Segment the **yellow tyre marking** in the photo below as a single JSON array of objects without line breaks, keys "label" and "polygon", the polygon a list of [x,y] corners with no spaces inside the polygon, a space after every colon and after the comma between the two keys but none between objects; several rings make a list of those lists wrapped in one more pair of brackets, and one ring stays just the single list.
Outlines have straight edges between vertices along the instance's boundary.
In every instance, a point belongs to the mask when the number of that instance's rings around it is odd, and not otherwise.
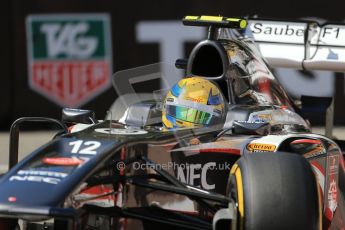
[{"label": "yellow tyre marking", "polygon": [[230,174],[235,175],[235,172],[238,167],[238,165],[236,164],[234,164],[231,169]]},{"label": "yellow tyre marking", "polygon": [[243,230],[244,220],[244,203],[243,188],[242,177],[240,169],[237,164],[234,164],[232,168],[230,173],[234,175],[235,175],[236,180],[238,205],[239,215],[240,226],[240,230]]}]

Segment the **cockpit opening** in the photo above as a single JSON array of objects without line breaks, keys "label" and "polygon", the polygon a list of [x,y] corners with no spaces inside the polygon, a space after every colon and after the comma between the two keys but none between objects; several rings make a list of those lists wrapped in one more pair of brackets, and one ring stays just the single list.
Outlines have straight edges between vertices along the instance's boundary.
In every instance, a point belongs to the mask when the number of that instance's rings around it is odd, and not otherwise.
[{"label": "cockpit opening", "polygon": [[192,64],[191,69],[191,74],[193,75],[207,77],[219,77],[223,75],[224,71],[223,66],[223,62],[220,54],[218,50],[215,46],[211,45],[204,45],[200,47],[199,48],[195,54]]}]

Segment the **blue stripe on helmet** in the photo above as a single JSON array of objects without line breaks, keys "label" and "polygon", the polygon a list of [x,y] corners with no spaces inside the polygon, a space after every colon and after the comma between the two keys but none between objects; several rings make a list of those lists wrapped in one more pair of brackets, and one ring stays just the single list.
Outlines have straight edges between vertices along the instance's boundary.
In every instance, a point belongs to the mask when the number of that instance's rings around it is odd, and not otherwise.
[{"label": "blue stripe on helmet", "polygon": [[176,124],[176,119],[168,114],[166,114],[166,119],[172,123],[173,125],[173,127],[177,127]]},{"label": "blue stripe on helmet", "polygon": [[179,95],[180,95],[182,91],[185,86],[185,83],[181,88],[178,84],[177,82],[173,87],[172,86],[171,92],[175,97],[179,97]]},{"label": "blue stripe on helmet", "polygon": [[207,104],[210,105],[217,105],[221,103],[220,95],[218,92],[218,94],[213,96],[212,94],[212,90],[211,88],[209,95]]}]

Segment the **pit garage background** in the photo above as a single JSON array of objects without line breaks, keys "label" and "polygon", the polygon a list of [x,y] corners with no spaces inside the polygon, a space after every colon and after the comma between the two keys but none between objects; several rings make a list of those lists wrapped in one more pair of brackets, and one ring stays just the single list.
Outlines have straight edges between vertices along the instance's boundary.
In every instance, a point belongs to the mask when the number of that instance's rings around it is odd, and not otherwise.
[{"label": "pit garage background", "polygon": [[[202,28],[190,28],[182,26],[181,19],[186,15],[256,16],[264,18],[284,19],[319,18],[330,21],[344,22],[344,12],[341,0],[315,1],[292,0],[279,2],[272,0],[263,1],[251,0],[244,1],[226,0],[211,1],[191,0],[160,0],[138,1],[90,0],[2,0],[0,10],[1,23],[0,48],[0,64],[1,70],[0,93],[0,171],[7,171],[8,131],[11,123],[19,117],[28,116],[46,116],[60,119],[62,107],[73,107],[95,110],[98,119],[104,118],[107,110],[117,97],[109,81],[112,73],[126,69],[158,62],[174,63],[177,58],[186,58],[195,44],[206,36]],[[297,98],[302,94],[317,96],[335,96],[335,137],[344,134],[345,119],[343,102],[345,98],[344,74],[329,72],[305,72],[287,69],[275,69],[279,79],[292,96]],[[28,129],[37,131],[21,133],[20,151],[21,157],[50,139],[55,132],[40,132],[41,127],[29,126]],[[99,79],[99,84],[92,84],[91,80],[72,82],[72,73],[67,81],[61,80],[61,72],[66,68],[71,71],[77,69],[76,76],[81,66],[84,73],[93,79]],[[71,88],[69,92],[62,90],[64,84],[70,84]],[[322,118],[312,122],[322,126]],[[42,81],[48,77],[49,81]],[[323,132],[317,128],[316,132]]]}]

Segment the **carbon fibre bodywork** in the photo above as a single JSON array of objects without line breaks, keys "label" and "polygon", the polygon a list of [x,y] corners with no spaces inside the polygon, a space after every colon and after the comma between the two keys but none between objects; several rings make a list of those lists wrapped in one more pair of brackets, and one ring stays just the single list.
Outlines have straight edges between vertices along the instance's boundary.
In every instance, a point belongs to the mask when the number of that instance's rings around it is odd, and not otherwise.
[{"label": "carbon fibre bodywork", "polygon": [[[198,202],[182,193],[170,193],[168,188],[155,191],[140,187],[140,183],[148,182],[143,180],[151,169],[150,163],[142,162],[142,158],[150,159],[180,181],[215,194],[226,195],[226,182],[230,169],[241,155],[259,151],[279,151],[292,152],[291,143],[305,146],[299,148],[299,153],[305,156],[312,165],[322,192],[325,221],[333,221],[335,226],[341,226],[344,213],[343,206],[344,190],[338,181],[344,181],[344,163],[340,150],[334,142],[320,135],[308,134],[288,134],[261,136],[248,135],[226,136],[215,142],[184,146],[179,141],[192,139],[196,137],[203,139],[212,139],[218,133],[213,130],[201,130],[197,133],[193,130],[184,130],[180,132],[174,132],[154,130],[127,130],[122,124],[112,123],[112,129],[108,120],[81,131],[60,136],[30,155],[10,170],[0,181],[0,216],[22,218],[29,220],[45,220],[51,218],[77,218],[78,212],[89,206],[106,210],[112,207],[146,207],[150,209],[153,203],[164,209],[197,214],[200,210]],[[95,143],[100,143],[94,150],[74,153],[73,149],[78,142],[86,144],[90,147]],[[54,162],[54,159],[66,160],[66,162]],[[126,192],[113,192],[125,188]],[[320,140],[316,144],[309,140]],[[130,161],[139,163],[130,165]],[[119,168],[121,161],[125,163]]]},{"label": "carbon fibre bodywork", "polygon": [[[17,164],[19,123],[31,119],[23,118],[12,126],[10,161],[11,170],[0,178],[0,223],[3,219],[14,220],[21,219],[28,223],[53,219],[53,223],[48,226],[52,229],[115,229],[123,227],[151,229],[163,224],[165,228],[198,229],[217,229],[218,220],[225,216],[232,221],[231,229],[236,229],[237,205],[228,192],[228,181],[231,168],[242,156],[249,156],[257,152],[286,152],[302,156],[308,160],[314,172],[319,190],[320,206],[319,227],[325,229],[343,229],[345,217],[345,166],[342,151],[335,142],[324,136],[312,134],[308,124],[299,113],[299,109],[290,99],[274,77],[264,59],[252,42],[245,38],[225,39],[221,36],[222,32],[210,27],[209,39],[198,44],[191,53],[186,70],[188,75],[197,75],[217,82],[228,103],[226,107],[227,111],[221,123],[210,127],[188,129],[168,130],[162,128],[159,110],[159,100],[145,100],[138,95],[139,100],[126,106],[122,117],[97,122],[93,117],[78,117],[78,121],[85,121],[86,124],[64,127],[74,120],[66,114],[65,123],[44,118],[35,118],[30,121],[43,120],[60,124],[64,130],[51,141],[38,149]],[[121,86],[116,84],[119,78],[114,77],[115,88]],[[79,113],[74,110],[73,116]]]}]

